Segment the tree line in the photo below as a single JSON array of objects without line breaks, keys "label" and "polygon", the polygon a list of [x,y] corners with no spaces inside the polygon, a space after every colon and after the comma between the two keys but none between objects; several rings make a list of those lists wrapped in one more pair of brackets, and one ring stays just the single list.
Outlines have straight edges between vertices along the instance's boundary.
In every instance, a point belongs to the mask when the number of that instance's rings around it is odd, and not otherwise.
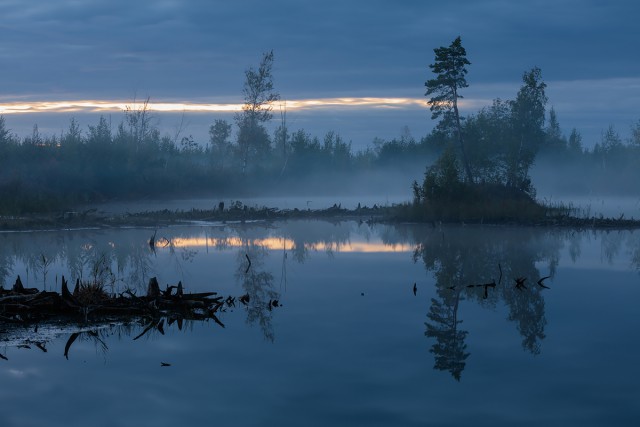
[{"label": "tree line", "polygon": [[330,131],[321,137],[289,128],[284,110],[274,132],[270,135],[266,125],[273,120],[273,103],[281,98],[274,88],[272,69],[274,58],[273,52],[265,52],[258,67],[245,70],[244,107],[231,121],[215,118],[210,126],[208,141],[195,141],[193,136],[161,135],[148,108],[148,101],[125,108],[121,122],[115,124],[103,116],[83,130],[74,118],[60,135],[42,135],[35,124],[31,135],[19,137],[8,128],[4,117],[0,116],[0,213],[5,214],[59,210],[76,204],[146,197],[172,197],[188,195],[220,196],[262,191],[311,181],[320,175],[371,172],[382,170],[426,170],[424,181],[414,183],[414,194],[418,199],[448,194],[465,183],[493,183],[535,195],[530,173],[535,160],[587,168],[594,185],[607,180],[632,191],[640,175],[640,121],[633,127],[629,139],[624,139],[611,127],[604,132],[601,139],[592,150],[584,149],[580,132],[574,128],[568,138],[563,135],[554,109],[546,110],[547,100],[541,69],[534,68],[524,73],[522,86],[513,100],[497,100],[476,113],[463,118],[456,105],[466,84],[466,53],[458,37],[449,47],[435,49],[436,61],[430,67],[437,77],[426,82],[432,117],[440,120],[430,133],[416,140],[407,130],[391,140],[375,139],[366,149],[357,151],[338,133]]}]

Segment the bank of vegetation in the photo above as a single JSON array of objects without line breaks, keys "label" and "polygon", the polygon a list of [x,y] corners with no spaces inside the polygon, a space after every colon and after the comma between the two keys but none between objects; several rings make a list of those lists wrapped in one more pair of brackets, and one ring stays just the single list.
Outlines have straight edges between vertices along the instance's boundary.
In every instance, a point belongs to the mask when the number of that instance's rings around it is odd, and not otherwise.
[{"label": "bank of vegetation", "polygon": [[266,124],[273,120],[272,105],[280,97],[274,89],[272,72],[273,52],[265,54],[258,67],[247,69],[244,90],[245,105],[232,121],[212,119],[208,141],[196,141],[187,134],[161,135],[146,102],[135,104],[125,110],[119,124],[104,116],[84,130],[73,118],[65,132],[59,135],[42,135],[35,125],[31,135],[20,137],[11,132],[4,117],[0,116],[0,216],[61,212],[82,204],[119,200],[197,196],[221,198],[289,191],[308,192],[312,182],[320,183],[328,193],[341,188],[356,176],[372,175],[382,171],[416,170],[412,201],[396,214],[407,220],[485,221],[492,222],[539,219],[549,215],[550,210],[536,202],[536,189],[531,174],[534,164],[550,166],[547,174],[561,187],[563,183],[575,183],[581,191],[601,191],[637,194],[640,173],[640,120],[625,139],[610,126],[592,149],[585,149],[579,130],[573,129],[568,137],[562,133],[556,112],[549,107],[541,70],[536,67],[524,72],[522,86],[513,100],[496,99],[491,105],[465,117],[460,114],[457,104],[461,89],[466,88],[466,53],[459,37],[449,46],[435,49],[434,77],[425,83],[433,119],[438,121],[432,132],[422,138],[414,138],[408,130],[392,140],[376,140],[367,148],[358,152],[337,133],[330,131],[323,136],[311,135],[303,129],[291,130],[283,113],[274,134],[269,134]]}]

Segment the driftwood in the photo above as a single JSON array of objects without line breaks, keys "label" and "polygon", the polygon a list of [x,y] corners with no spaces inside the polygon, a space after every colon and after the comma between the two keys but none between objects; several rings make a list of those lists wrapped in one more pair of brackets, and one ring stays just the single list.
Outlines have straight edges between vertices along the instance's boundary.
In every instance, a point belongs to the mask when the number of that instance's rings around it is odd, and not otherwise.
[{"label": "driftwood", "polygon": [[[71,346],[78,340],[90,339],[106,351],[107,345],[103,340],[111,330],[130,325],[143,325],[143,330],[132,339],[138,339],[155,330],[164,336],[165,328],[175,324],[182,331],[185,322],[211,320],[221,327],[226,327],[216,315],[235,306],[236,296],[223,297],[214,292],[186,293],[181,282],[174,286],[168,286],[162,291],[155,276],[149,280],[146,295],[137,295],[130,289],[116,295],[108,295],[99,284],[77,282],[71,293],[66,278],[62,277],[61,292],[43,291],[33,288],[25,288],[19,276],[10,291],[0,287],[0,341],[11,347],[26,348],[36,347],[46,353],[46,346],[52,335],[59,336],[69,334],[64,350],[64,357],[68,359]],[[249,293],[236,298],[245,306],[250,304]],[[278,300],[269,300],[268,310],[281,306]],[[0,353],[0,359],[7,360],[7,356]]]},{"label": "driftwood", "polygon": [[224,298],[215,292],[195,293],[185,293],[181,282],[176,286],[167,286],[166,290],[161,291],[156,277],[150,279],[146,296],[138,296],[129,290],[114,296],[107,295],[99,285],[81,284],[78,280],[72,294],[69,289],[66,279],[62,276],[61,292],[41,291],[24,287],[19,276],[11,290],[0,289],[0,322],[38,322],[62,318],[87,321],[100,319],[111,316],[140,316],[155,318],[166,316],[197,320],[213,319],[216,313],[224,304]]}]

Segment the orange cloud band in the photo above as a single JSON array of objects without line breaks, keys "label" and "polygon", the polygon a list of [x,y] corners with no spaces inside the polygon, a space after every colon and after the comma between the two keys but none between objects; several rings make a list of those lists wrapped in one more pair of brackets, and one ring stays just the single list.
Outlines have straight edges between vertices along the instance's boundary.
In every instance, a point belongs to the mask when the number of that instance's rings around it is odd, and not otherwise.
[{"label": "orange cloud band", "polygon": [[[136,103],[116,101],[84,100],[76,101],[41,101],[0,103],[0,114],[59,113],[79,112],[92,113],[123,111],[129,108],[135,110],[143,108],[144,103]],[[323,108],[410,108],[414,107],[427,108],[427,101],[423,99],[411,98],[348,97],[330,98],[291,100],[279,102],[271,105],[275,108],[282,108],[288,110],[303,110]],[[236,112],[242,110],[242,104],[235,103],[200,103],[178,102],[148,102],[147,107],[148,111],[163,112]]]}]

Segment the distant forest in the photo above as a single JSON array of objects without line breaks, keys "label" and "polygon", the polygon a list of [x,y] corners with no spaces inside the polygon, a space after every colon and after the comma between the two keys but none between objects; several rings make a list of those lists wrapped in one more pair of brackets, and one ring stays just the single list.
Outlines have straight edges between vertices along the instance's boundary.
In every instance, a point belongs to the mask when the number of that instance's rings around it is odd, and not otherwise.
[{"label": "distant forest", "polygon": [[[0,116],[0,214],[17,214],[67,209],[79,204],[128,199],[192,196],[218,197],[257,194],[275,189],[304,191],[307,185],[324,182],[323,177],[339,176],[345,179],[356,174],[413,170],[424,172],[436,162],[448,158],[442,154],[456,146],[455,133],[440,124],[425,136],[417,140],[407,132],[391,140],[375,139],[367,149],[355,152],[348,141],[330,130],[323,136],[311,135],[303,130],[290,130],[283,116],[273,135],[268,133],[265,124],[272,120],[271,103],[280,98],[273,88],[271,72],[273,52],[265,54],[258,68],[246,69],[245,105],[234,121],[212,120],[208,141],[196,141],[189,136],[179,138],[160,134],[145,103],[138,107],[125,110],[122,121],[114,127],[104,116],[83,130],[74,118],[62,135],[41,135],[35,125],[31,135],[19,137],[8,128],[4,117]],[[562,190],[628,193],[637,194],[640,180],[640,120],[624,138],[612,126],[603,131],[600,141],[591,149],[584,149],[580,132],[574,128],[567,137],[563,133],[555,110],[544,111],[529,165],[544,171],[544,175]],[[518,101],[497,100],[492,105],[462,119],[461,127],[465,140],[468,176],[475,181],[493,179],[499,172],[496,158],[504,147],[522,148],[522,143],[508,133]]]}]

